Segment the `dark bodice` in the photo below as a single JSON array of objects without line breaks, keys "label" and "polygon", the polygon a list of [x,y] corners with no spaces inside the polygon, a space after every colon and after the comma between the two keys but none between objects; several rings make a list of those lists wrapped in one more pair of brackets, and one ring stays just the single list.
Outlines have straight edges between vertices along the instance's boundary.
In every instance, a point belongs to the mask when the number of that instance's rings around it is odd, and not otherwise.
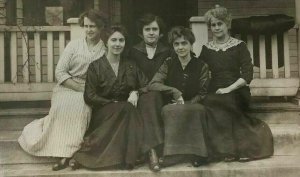
[{"label": "dark bodice", "polygon": [[195,103],[201,102],[201,100],[205,97],[207,93],[208,77],[208,66],[202,61],[194,57],[190,61],[187,66],[183,69],[179,60],[177,56],[173,55],[174,56],[167,59],[165,61],[153,78],[148,86],[150,90],[161,91],[172,95],[173,99],[178,99],[181,95],[185,101],[191,101]]},{"label": "dark bodice", "polygon": [[121,101],[125,101],[128,97],[130,92],[134,90],[138,90],[143,87],[145,87],[148,81],[145,75],[140,71],[135,62],[122,58],[119,65],[118,76],[115,75],[108,61],[105,56],[91,63],[89,67],[87,77],[84,96],[86,103],[95,106],[99,106],[116,100]]},{"label": "dark bodice", "polygon": [[159,42],[156,49],[154,56],[151,60],[147,56],[146,47],[144,42],[142,42],[132,47],[132,48],[129,53],[129,54],[128,58],[134,60],[137,64],[138,66],[147,77],[149,81],[153,78],[154,74],[158,71],[159,68],[162,64],[166,58],[170,56],[170,49],[166,46]]},{"label": "dark bodice", "polygon": [[227,87],[232,84],[240,78],[242,78],[249,84],[253,77],[253,66],[251,60],[250,54],[244,42],[240,42],[232,47],[226,49],[225,51],[221,50],[215,50],[207,46],[203,46],[202,51],[200,57],[201,60],[205,61],[208,65],[211,72],[210,91],[214,92],[219,88],[223,88]]},{"label": "dark bodice", "polygon": [[190,100],[195,96],[198,94],[199,90],[201,90],[199,83],[199,79],[201,75],[202,70],[204,66],[204,63],[199,60],[193,57],[184,70],[183,69],[180,62],[178,58],[174,58],[167,61],[166,62],[168,66],[168,70],[167,77],[165,83],[167,85],[176,88],[181,92],[182,92],[182,97],[186,100]]}]

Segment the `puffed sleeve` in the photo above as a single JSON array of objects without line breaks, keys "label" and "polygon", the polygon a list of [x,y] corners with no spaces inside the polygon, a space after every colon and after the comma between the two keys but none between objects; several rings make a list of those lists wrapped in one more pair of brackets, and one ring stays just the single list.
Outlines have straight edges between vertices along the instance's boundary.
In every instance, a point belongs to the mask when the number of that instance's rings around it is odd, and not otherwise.
[{"label": "puffed sleeve", "polygon": [[199,81],[199,91],[197,95],[193,98],[192,97],[191,103],[200,103],[206,96],[208,92],[209,80],[209,69],[207,64],[203,63],[203,66],[201,70],[201,73],[200,73],[198,81]]},{"label": "puffed sleeve", "polygon": [[72,77],[69,73],[70,68],[69,63],[73,56],[76,50],[76,42],[72,41],[68,43],[68,44],[64,50],[60,58],[56,67],[55,74],[56,80],[57,78],[58,84],[60,84],[64,82],[64,81]]},{"label": "puffed sleeve", "polygon": [[172,94],[174,99],[178,99],[182,94],[179,90],[173,87],[168,86],[164,84],[167,77],[168,70],[167,59],[161,66],[158,71],[154,76],[150,82],[148,86],[148,89],[154,91],[162,91],[168,94]]},{"label": "puffed sleeve", "polygon": [[240,51],[239,55],[240,59],[241,77],[242,78],[248,83],[249,85],[253,78],[253,66],[252,61],[249,50],[244,42],[242,42],[240,47]]},{"label": "puffed sleeve", "polygon": [[113,101],[102,97],[97,94],[97,89],[98,77],[97,72],[93,64],[94,63],[91,63],[87,71],[87,76],[85,85],[84,98],[85,101],[88,105],[93,106],[101,106],[111,102]]}]

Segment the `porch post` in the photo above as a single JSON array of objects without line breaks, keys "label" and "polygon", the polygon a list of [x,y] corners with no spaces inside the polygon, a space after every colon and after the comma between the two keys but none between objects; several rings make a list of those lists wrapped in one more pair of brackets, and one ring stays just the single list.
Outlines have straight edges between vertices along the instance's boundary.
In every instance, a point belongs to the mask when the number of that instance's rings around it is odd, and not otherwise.
[{"label": "porch post", "polygon": [[99,6],[100,4],[99,0],[94,0],[94,9],[99,10]]},{"label": "porch post", "polygon": [[84,32],[82,26],[81,28],[79,24],[78,21],[79,23],[79,18],[69,18],[67,21],[67,22],[70,26],[70,34],[71,40],[77,39],[83,37],[84,37]]},{"label": "porch post", "polygon": [[[295,0],[295,22],[297,26],[298,24],[297,33],[297,49],[298,65],[298,75],[300,79],[300,29],[299,31],[300,23],[300,2],[299,0]],[[293,100],[293,102],[297,104],[298,105],[300,105],[300,91],[299,89],[296,96]]]},{"label": "porch post", "polygon": [[6,0],[0,0],[0,25],[5,25],[6,23],[6,18],[7,14],[6,13],[6,9],[5,5],[6,1],[5,3]]},{"label": "porch post", "polygon": [[23,25],[23,0],[16,0],[16,21],[18,25]]},{"label": "porch post", "polygon": [[198,57],[200,54],[202,49],[202,45],[206,44],[208,41],[208,28],[206,23],[204,17],[198,16],[194,16],[196,17],[191,17],[189,21],[190,21],[190,26],[195,36],[196,40],[194,44],[193,45],[193,51]]}]

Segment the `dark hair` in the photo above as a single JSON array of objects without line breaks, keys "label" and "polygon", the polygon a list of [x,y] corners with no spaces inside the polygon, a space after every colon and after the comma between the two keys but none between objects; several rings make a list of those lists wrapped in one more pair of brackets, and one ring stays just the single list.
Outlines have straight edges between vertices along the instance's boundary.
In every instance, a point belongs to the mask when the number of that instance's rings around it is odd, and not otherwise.
[{"label": "dark hair", "polygon": [[164,21],[160,17],[153,14],[149,14],[151,13],[147,14],[146,14],[141,17],[137,22],[137,24],[138,34],[141,35],[143,34],[143,30],[144,26],[148,25],[153,22],[156,21],[159,27],[160,33],[161,34],[163,34],[165,31],[165,25]]},{"label": "dark hair", "polygon": [[219,5],[215,5],[215,7],[207,11],[204,16],[205,18],[205,20],[209,28],[211,25],[211,20],[213,17],[220,20],[224,22],[228,27],[229,29],[231,26],[231,19],[232,21],[231,15],[226,8]]},{"label": "dark hair", "polygon": [[182,27],[184,26],[177,26],[175,27],[174,27],[169,31],[168,36],[168,40],[171,45],[172,45],[174,41],[178,38],[182,37],[182,36],[187,40],[192,44],[195,42],[195,37],[192,31],[188,28]]},{"label": "dark hair", "polygon": [[119,24],[114,24],[108,27],[104,30],[102,39],[104,42],[106,44],[109,38],[112,34],[116,32],[120,32],[125,38],[126,40],[127,36],[127,31],[125,27],[123,25]]},{"label": "dark hair", "polygon": [[98,28],[105,28],[107,26],[108,20],[106,19],[108,19],[106,15],[100,11],[93,9],[89,9],[91,10],[88,10],[82,13],[79,18],[79,24],[82,28],[84,25],[84,18],[86,17],[90,20],[95,23]]}]

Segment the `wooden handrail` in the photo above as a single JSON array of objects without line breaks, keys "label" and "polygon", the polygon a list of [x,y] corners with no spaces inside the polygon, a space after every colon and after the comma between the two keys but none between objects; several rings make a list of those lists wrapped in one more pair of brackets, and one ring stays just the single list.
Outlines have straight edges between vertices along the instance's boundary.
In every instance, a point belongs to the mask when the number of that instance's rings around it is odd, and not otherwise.
[{"label": "wooden handrail", "polygon": [[22,31],[29,32],[53,32],[66,31],[70,31],[70,27],[68,26],[0,26],[0,32],[8,32],[6,31],[13,32],[18,32]]}]

